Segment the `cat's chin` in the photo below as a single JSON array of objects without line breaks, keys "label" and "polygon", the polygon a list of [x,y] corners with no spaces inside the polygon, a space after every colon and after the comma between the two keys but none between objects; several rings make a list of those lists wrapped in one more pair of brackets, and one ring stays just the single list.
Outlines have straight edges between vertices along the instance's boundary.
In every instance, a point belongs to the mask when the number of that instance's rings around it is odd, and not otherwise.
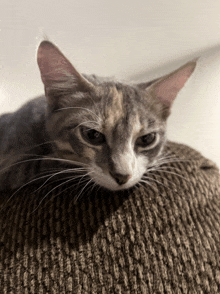
[{"label": "cat's chin", "polygon": [[107,183],[99,180],[95,180],[93,179],[96,184],[102,187],[112,191],[126,190],[132,188],[136,183],[137,185],[138,181],[132,182],[134,181],[128,182],[122,185],[117,185],[119,184],[112,182],[114,181],[110,181]]}]

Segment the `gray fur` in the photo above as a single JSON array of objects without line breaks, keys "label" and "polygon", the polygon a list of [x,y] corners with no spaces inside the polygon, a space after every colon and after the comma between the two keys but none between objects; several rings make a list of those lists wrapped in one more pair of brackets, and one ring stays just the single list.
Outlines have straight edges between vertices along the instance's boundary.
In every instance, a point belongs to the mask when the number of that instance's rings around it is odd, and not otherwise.
[{"label": "gray fur", "polygon": [[[166,122],[171,106],[161,100],[161,97],[155,98],[154,96],[160,84],[157,80],[147,83],[145,87],[143,83],[139,85],[128,85],[94,76],[80,75],[62,54],[57,47],[45,40],[40,46],[38,53],[38,62],[46,95],[34,99],[27,103],[14,113],[3,114],[0,118],[0,189],[16,189],[44,175],[50,177],[51,173],[60,172],[71,169],[74,178],[74,170],[77,166],[85,169],[84,173],[90,175],[91,182],[112,190],[126,189],[138,183],[149,167],[156,163],[163,149],[166,139]],[[83,127],[94,130],[105,136],[105,143],[97,145],[93,145],[84,138],[82,131]],[[155,146],[141,148],[136,142],[148,133],[156,133]],[[56,67],[53,63],[55,59],[59,63],[59,58],[61,67]]]}]

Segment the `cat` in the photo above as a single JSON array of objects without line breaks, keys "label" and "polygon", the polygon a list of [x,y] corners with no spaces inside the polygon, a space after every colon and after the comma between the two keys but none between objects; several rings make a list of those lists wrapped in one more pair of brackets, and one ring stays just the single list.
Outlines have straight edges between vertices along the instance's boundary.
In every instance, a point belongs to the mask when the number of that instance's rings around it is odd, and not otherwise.
[{"label": "cat", "polygon": [[117,82],[91,75],[81,75],[55,45],[47,40],[43,40],[39,46],[37,54],[37,60],[42,80],[45,90],[45,95],[31,100],[14,113],[3,114],[0,118],[0,189],[15,189],[39,179],[47,180],[63,176],[70,185],[73,179],[77,179],[86,185],[92,184],[116,191],[130,188],[140,183],[144,176],[150,168],[158,164],[166,141],[166,122],[170,112],[171,106],[175,98],[193,72],[196,66],[196,61],[191,61],[175,71],[165,76],[150,82],[138,84],[129,84]]}]

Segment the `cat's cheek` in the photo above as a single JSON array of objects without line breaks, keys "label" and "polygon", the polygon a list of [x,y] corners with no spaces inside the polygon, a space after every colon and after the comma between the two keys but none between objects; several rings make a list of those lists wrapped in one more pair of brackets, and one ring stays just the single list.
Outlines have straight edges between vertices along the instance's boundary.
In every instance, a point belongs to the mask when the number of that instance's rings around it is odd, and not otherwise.
[{"label": "cat's cheek", "polygon": [[136,171],[135,175],[136,183],[137,183],[141,180],[143,176],[146,172],[147,164],[148,166],[149,161],[145,156],[141,155],[140,154],[137,158],[136,167]]},{"label": "cat's cheek", "polygon": [[110,190],[119,190],[117,189],[119,185],[117,184],[109,174],[108,171],[103,171],[103,169],[95,164],[93,163],[90,168],[89,171],[90,178],[99,186],[106,188]]}]

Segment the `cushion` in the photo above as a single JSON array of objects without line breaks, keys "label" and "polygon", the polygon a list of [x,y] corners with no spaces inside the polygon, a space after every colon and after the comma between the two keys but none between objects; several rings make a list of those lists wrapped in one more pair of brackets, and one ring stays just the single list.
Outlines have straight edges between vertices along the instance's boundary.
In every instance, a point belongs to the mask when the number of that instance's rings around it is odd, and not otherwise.
[{"label": "cushion", "polygon": [[100,188],[91,189],[84,186],[60,185],[60,182],[40,184],[31,184],[17,191],[5,191],[1,193],[0,232],[0,293],[109,293],[220,293],[220,175],[216,165],[191,148],[185,145],[168,142],[164,153],[169,154],[170,162],[158,167],[158,171],[152,171],[148,174],[151,180],[127,191],[110,191]]}]

